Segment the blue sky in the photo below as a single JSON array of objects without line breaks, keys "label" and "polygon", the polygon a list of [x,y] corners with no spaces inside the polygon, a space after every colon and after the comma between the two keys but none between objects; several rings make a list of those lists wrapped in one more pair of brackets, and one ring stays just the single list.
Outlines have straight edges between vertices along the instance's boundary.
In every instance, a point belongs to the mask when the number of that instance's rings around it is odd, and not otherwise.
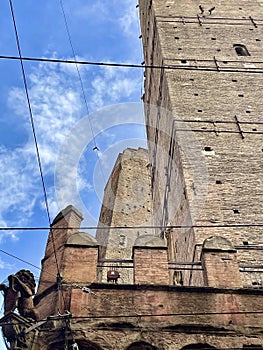
[{"label": "blue sky", "polygon": [[[61,169],[56,168],[58,157],[68,159],[64,148],[72,133],[78,132],[83,120],[92,125],[99,151],[95,153],[92,149],[94,145],[90,128],[80,129],[86,137],[84,148],[80,150],[77,162],[77,175],[68,176],[67,182],[74,181],[86,215],[85,225],[95,225],[98,217],[104,186],[118,153],[128,146],[132,147],[145,146],[142,110],[140,110],[143,79],[143,70],[134,69],[88,66],[79,67],[88,104],[88,116],[75,65],[28,62],[24,62],[46,187],[51,218],[55,216],[62,206],[71,202],[70,185],[58,190],[53,180],[57,175],[60,180],[63,173]],[[0,181],[1,194],[0,201],[0,227],[33,227],[48,226],[41,184],[29,116],[19,61],[0,59],[1,84],[0,89],[0,162],[1,166]],[[131,63],[139,63],[143,61],[138,15],[136,1],[130,0],[97,0],[64,0],[64,6],[73,45],[78,60]],[[59,0],[13,0],[13,3],[23,56],[73,59]],[[48,231],[0,231],[1,249],[39,266],[43,257]],[[17,55],[14,31],[8,0],[3,0],[1,4],[0,21],[0,55]],[[5,280],[8,275],[22,268],[30,268],[37,278],[39,271],[0,252],[0,280]]]}]

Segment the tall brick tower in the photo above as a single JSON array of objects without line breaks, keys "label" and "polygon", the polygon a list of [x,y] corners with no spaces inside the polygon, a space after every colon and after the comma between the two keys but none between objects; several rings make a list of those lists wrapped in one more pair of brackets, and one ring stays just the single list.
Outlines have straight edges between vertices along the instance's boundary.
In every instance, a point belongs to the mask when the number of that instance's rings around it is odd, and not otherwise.
[{"label": "tall brick tower", "polygon": [[[154,213],[154,224],[162,226],[173,225],[182,227],[165,231],[168,240],[170,259],[191,264],[200,260],[200,249],[205,239],[211,236],[221,236],[230,240],[236,250],[244,285],[261,283],[258,274],[254,274],[252,280],[246,272],[255,270],[255,265],[263,265],[262,221],[262,181],[263,177],[262,146],[262,116],[263,112],[262,95],[263,76],[262,45],[262,1],[235,0],[226,2],[182,0],[140,0],[139,4],[145,62],[145,66],[156,66],[145,70],[145,93],[144,97],[149,147],[152,166]],[[183,273],[184,284],[201,284],[205,283],[197,274]]]}]

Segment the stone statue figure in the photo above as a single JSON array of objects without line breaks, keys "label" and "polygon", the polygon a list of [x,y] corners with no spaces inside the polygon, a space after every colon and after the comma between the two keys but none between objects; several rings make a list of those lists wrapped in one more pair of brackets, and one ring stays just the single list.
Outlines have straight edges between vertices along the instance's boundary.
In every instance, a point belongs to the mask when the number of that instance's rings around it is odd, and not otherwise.
[{"label": "stone statue figure", "polygon": [[4,290],[4,313],[6,314],[13,311],[17,308],[20,315],[26,318],[30,318],[34,320],[38,320],[38,316],[34,306],[32,297],[35,293],[35,289],[36,285],[34,277],[32,273],[28,270],[23,269],[17,272],[16,274],[8,276],[9,286],[7,286],[4,284],[0,284],[0,290]]}]

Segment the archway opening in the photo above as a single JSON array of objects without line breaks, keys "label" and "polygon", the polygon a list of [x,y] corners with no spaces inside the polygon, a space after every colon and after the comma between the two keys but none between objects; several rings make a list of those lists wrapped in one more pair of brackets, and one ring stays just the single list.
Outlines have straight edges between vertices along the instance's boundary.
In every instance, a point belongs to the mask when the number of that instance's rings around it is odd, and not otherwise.
[{"label": "archway opening", "polygon": [[205,350],[216,349],[215,347],[210,345],[206,343],[198,343],[194,344],[191,344],[187,345],[180,349],[183,350],[198,350],[196,349]]},{"label": "archway opening", "polygon": [[156,347],[149,344],[145,342],[136,342],[132,344],[125,350],[159,350]]}]

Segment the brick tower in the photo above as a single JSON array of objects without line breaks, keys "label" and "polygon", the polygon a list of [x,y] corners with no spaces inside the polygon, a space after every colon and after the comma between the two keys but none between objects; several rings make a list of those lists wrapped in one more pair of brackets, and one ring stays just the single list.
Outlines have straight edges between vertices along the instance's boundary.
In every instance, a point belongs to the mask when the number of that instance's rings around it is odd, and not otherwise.
[{"label": "brick tower", "polygon": [[[121,268],[120,273],[120,277],[123,283],[132,283],[133,279],[133,274],[130,268],[124,269],[122,265],[127,266],[131,263],[132,255],[132,248],[137,238],[143,235],[152,234],[152,230],[143,227],[152,225],[152,212],[151,181],[151,175],[148,151],[142,148],[136,149],[127,148],[123,153],[119,154],[118,158],[110,176],[104,192],[103,204],[101,210],[99,221],[99,226],[106,228],[97,230],[96,237],[101,247],[100,252],[100,259],[108,259],[107,267],[102,268],[101,280],[106,280],[106,273],[109,269],[109,259],[113,260],[111,265],[115,267],[114,260],[118,260],[118,268]],[[120,228],[114,229],[110,227],[126,227],[132,227],[126,230]],[[133,229],[134,226],[138,227]]]},{"label": "brick tower", "polygon": [[[155,68],[147,68],[145,74],[145,93],[144,97],[149,148],[152,165],[154,224],[162,226],[171,225],[183,227],[165,230],[164,234],[168,241],[170,260],[190,264],[200,260],[200,251],[204,240],[212,236],[220,236],[229,240],[237,251],[237,259],[242,276],[243,285],[261,285],[260,273],[255,266],[263,263],[262,216],[262,181],[263,177],[262,146],[262,115],[263,111],[262,96],[263,72],[262,51],[262,1],[253,2],[236,0],[220,3],[207,0],[199,2],[188,0],[151,0],[139,0],[143,44],[146,66],[155,66]],[[207,284],[198,273],[183,272],[183,284]]]}]

